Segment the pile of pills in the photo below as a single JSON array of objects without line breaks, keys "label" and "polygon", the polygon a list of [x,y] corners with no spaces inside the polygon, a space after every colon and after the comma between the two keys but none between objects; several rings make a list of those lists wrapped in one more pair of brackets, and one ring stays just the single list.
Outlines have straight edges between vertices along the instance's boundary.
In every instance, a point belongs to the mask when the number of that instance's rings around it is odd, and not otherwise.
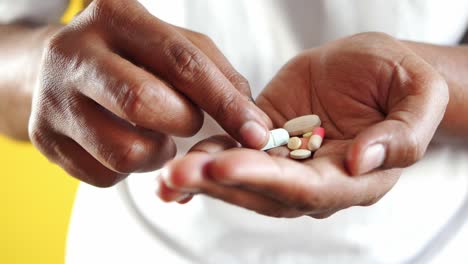
[{"label": "pile of pills", "polygon": [[291,150],[290,155],[291,159],[301,160],[310,158],[313,152],[317,150],[321,147],[325,134],[325,130],[321,126],[321,121],[319,117],[315,115],[307,115],[292,119],[285,123],[283,128],[272,130],[270,132],[270,137],[268,143],[261,150],[266,150],[286,145]]}]

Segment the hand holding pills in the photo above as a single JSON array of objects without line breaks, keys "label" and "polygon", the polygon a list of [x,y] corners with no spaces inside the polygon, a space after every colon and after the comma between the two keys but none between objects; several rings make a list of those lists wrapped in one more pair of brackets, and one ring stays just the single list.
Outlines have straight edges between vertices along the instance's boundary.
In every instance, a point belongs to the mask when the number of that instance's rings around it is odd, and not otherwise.
[{"label": "hand holding pills", "polygon": [[[234,148],[221,152],[212,150],[212,138],[196,144],[197,151],[167,164],[162,173],[162,185],[178,192],[202,193],[265,215],[277,217],[294,217],[306,215],[318,218],[327,217],[340,210],[353,206],[366,206],[375,203],[389,191],[398,180],[402,168],[409,166],[422,157],[444,113],[447,102],[447,85],[438,73],[410,50],[394,39],[384,34],[366,33],[342,39],[302,53],[283,67],[257,99],[257,104],[273,121],[273,128],[285,128],[292,132],[286,141],[286,134],[273,131],[274,145],[284,145],[264,152],[250,149]],[[312,114],[320,118],[321,124],[307,127],[296,126],[297,118],[312,121]],[[227,147],[232,139],[225,136],[223,145]],[[312,160],[308,157],[310,149],[315,150]],[[306,158],[298,162],[290,158]],[[322,140],[326,131],[326,141]]]},{"label": "hand holding pills", "polygon": [[[319,117],[315,115],[306,115],[289,120],[282,129],[275,129],[270,131],[270,135],[268,143],[261,150],[267,150],[286,145],[291,150],[290,157],[294,159],[299,160],[310,158],[313,152],[319,149],[325,136],[325,132],[324,128],[320,127],[321,122]],[[303,138],[296,137],[294,136],[303,134]]]}]

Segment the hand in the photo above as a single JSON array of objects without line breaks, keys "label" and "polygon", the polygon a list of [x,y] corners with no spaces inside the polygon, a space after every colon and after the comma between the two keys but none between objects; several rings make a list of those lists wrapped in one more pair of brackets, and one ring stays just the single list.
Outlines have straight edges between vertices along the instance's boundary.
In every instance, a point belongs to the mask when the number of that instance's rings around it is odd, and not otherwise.
[{"label": "hand", "polygon": [[295,117],[312,113],[320,116],[326,131],[326,139],[321,149],[316,152],[313,159],[302,162],[298,162],[285,158],[288,152],[285,148],[276,149],[267,154],[255,150],[235,149],[222,152],[213,147],[224,145],[223,149],[231,148],[228,138],[204,141],[195,146],[196,151],[181,159],[170,162],[163,171],[158,194],[165,200],[179,199],[183,193],[198,192],[271,216],[280,217],[295,217],[305,215],[319,218],[328,216],[342,209],[352,206],[370,205],[378,201],[397,181],[402,168],[411,165],[422,157],[435,131],[443,116],[448,99],[446,82],[426,63],[398,41],[386,35],[377,33],[366,33],[336,41],[319,48],[307,51],[295,58],[283,68],[258,98],[258,106],[270,116],[276,127],[281,127],[286,121]]},{"label": "hand", "polygon": [[171,136],[191,136],[199,130],[203,122],[202,110],[213,116],[230,135],[249,147],[258,148],[267,140],[268,117],[252,103],[249,84],[230,64],[209,38],[201,34],[170,25],[154,17],[136,1],[110,0],[96,0],[70,25],[66,27],[53,37],[46,50],[40,75],[40,84],[34,95],[30,131],[31,140],[46,156],[63,167],[72,175],[84,181],[99,186],[109,186],[133,172],[150,171],[158,168],[166,161],[177,153]]}]

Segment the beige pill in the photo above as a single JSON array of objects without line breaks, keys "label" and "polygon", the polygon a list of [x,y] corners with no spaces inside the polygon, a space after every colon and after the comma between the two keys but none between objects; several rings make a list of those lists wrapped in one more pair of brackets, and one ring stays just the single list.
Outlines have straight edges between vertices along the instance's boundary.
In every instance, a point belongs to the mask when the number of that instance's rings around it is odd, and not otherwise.
[{"label": "beige pill", "polygon": [[302,135],[304,136],[301,137],[306,138],[310,138],[312,136],[312,132],[308,132]]},{"label": "beige pill", "polygon": [[300,160],[307,159],[311,157],[312,153],[310,150],[300,149],[296,150],[295,150],[291,152],[290,153],[290,157],[293,159]]},{"label": "beige pill", "polygon": [[316,115],[305,115],[307,116],[303,116],[292,119],[285,123],[283,127],[286,131],[287,130],[290,136],[295,136],[302,135],[311,131],[315,128],[320,126],[321,122],[320,118]]},{"label": "beige pill", "polygon": [[323,141],[323,138],[321,136],[317,135],[312,135],[310,139],[307,146],[310,151],[314,151],[318,150],[321,146]]},{"label": "beige pill", "polygon": [[302,144],[302,140],[300,138],[296,137],[293,137],[288,140],[288,144],[287,147],[291,150],[295,150],[300,148]]}]

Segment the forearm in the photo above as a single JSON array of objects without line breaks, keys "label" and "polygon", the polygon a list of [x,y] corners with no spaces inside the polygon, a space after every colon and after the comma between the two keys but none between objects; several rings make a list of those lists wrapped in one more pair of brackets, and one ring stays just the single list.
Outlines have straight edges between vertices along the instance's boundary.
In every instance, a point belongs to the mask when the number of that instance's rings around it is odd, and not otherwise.
[{"label": "forearm", "polygon": [[45,45],[48,39],[60,26],[31,27],[19,25],[0,25],[0,112],[0,133],[16,139],[27,140],[28,136],[27,128],[30,114],[32,93],[36,83],[42,55]]},{"label": "forearm", "polygon": [[445,79],[448,85],[450,98],[446,113],[440,126],[439,133],[446,136],[456,136],[465,138],[468,137],[468,46],[457,46],[453,47],[445,46],[440,46],[411,42],[405,42],[413,51],[424,59],[436,69]]}]

